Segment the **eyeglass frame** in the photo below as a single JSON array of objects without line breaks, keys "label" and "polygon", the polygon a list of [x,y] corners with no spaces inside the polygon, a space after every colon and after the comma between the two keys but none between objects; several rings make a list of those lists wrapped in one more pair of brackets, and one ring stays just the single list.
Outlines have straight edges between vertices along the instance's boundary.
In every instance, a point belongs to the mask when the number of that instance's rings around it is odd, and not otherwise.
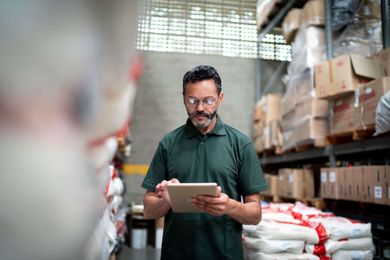
[{"label": "eyeglass frame", "polygon": [[[210,107],[216,104],[217,102],[217,100],[212,97],[209,96],[202,99],[198,99],[194,97],[189,97],[185,99],[187,104],[190,106],[195,107],[197,107],[202,101],[202,105],[205,106]],[[210,101],[211,99],[212,103],[213,104],[208,104],[208,99]],[[191,103],[190,99],[191,100],[195,101],[193,102],[195,103]]]}]

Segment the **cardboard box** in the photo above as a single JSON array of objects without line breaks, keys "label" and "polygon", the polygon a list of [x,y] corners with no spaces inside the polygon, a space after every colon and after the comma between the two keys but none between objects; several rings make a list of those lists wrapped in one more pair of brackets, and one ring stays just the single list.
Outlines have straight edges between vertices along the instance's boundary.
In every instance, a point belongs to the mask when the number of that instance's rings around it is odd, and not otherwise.
[{"label": "cardboard box", "polygon": [[347,179],[348,191],[347,189],[348,195],[348,199],[354,201],[362,201],[362,194],[361,192],[363,184],[363,168],[360,166],[353,166],[355,167],[351,167],[347,168]]},{"label": "cardboard box", "polygon": [[387,199],[386,197],[387,193],[386,188],[387,190],[386,183],[388,178],[386,174],[387,172],[384,165],[378,166],[363,166],[364,176],[364,180],[363,182],[365,186],[363,196],[364,201],[367,202],[379,204],[387,204]]},{"label": "cardboard box", "polygon": [[293,128],[295,124],[295,118],[296,120],[295,112],[295,108],[288,113],[284,115],[283,114],[282,121],[282,127],[283,131],[289,129]]},{"label": "cardboard box", "polygon": [[320,171],[320,197],[323,198],[329,198],[329,174],[330,168],[321,168]]},{"label": "cardboard box", "polygon": [[270,14],[277,2],[277,0],[270,0],[268,1],[258,0],[256,6],[256,19],[257,29],[260,30],[263,24],[267,21],[267,16],[268,18]]},{"label": "cardboard box", "polygon": [[381,19],[381,3],[380,1],[370,0],[368,1],[364,1],[363,5],[360,9],[358,13],[359,18],[360,17],[363,17],[363,19],[374,19],[378,20]]},{"label": "cardboard box", "polygon": [[329,198],[335,199],[339,199],[340,197],[340,187],[341,177],[342,175],[345,170],[346,169],[342,167],[338,167],[336,168],[330,168],[329,173]]},{"label": "cardboard box", "polygon": [[386,174],[386,184],[385,182],[386,190],[386,204],[389,205],[390,205],[390,166],[385,166]]},{"label": "cardboard box", "polygon": [[350,94],[344,97],[335,100],[333,103],[330,119],[331,125],[331,134],[337,134],[349,132],[353,131],[355,128],[355,110],[354,105],[355,101],[355,97],[354,93],[350,93]]},{"label": "cardboard box", "polygon": [[279,195],[279,177],[278,175],[270,174],[264,174],[264,176],[269,188],[266,192],[263,192],[263,194],[272,196],[276,196]]},{"label": "cardboard box", "polygon": [[281,95],[279,94],[267,94],[266,97],[266,106],[265,110],[266,114],[266,123],[267,125],[272,122],[277,120],[281,120]]},{"label": "cardboard box", "polygon": [[361,177],[356,177],[354,182],[354,186],[356,191],[356,197],[358,200],[359,201],[364,201],[364,194],[365,190],[364,179],[364,173],[363,166],[361,166],[359,172],[358,170],[355,174]]},{"label": "cardboard box", "polygon": [[306,3],[303,8],[302,21],[302,22],[305,26],[310,25],[323,26],[325,21],[324,16],[324,1],[322,0],[311,0]]},{"label": "cardboard box", "polygon": [[308,141],[312,141],[312,140],[324,138],[327,135],[328,131],[328,123],[326,119],[318,119],[306,118],[308,119],[296,125],[295,126],[293,130],[292,139],[293,144],[302,144]]},{"label": "cardboard box", "polygon": [[296,105],[295,112],[295,114],[297,119],[305,117],[318,118],[328,118],[328,108],[329,102],[326,100],[318,99],[310,96],[309,98],[308,98],[302,102]]},{"label": "cardboard box", "polygon": [[282,169],[280,169],[278,170],[279,182],[279,195],[282,196],[286,197],[289,196],[288,184],[289,176],[292,171],[292,169],[286,168]]},{"label": "cardboard box", "polygon": [[267,125],[271,122],[277,120],[281,120],[281,95],[279,94],[268,94],[264,96],[256,103],[256,104],[253,115],[253,122],[264,121]]},{"label": "cardboard box", "polygon": [[385,75],[390,76],[390,48],[387,48],[374,55],[374,59],[380,63],[384,69],[385,71]]},{"label": "cardboard box", "polygon": [[337,176],[338,180],[337,183],[338,195],[338,199],[343,200],[348,200],[348,195],[347,191],[348,187],[347,182],[347,174],[349,169],[347,167],[343,167],[338,170],[337,172]]},{"label": "cardboard box", "polygon": [[358,84],[368,82],[374,79],[380,78],[384,75],[382,66],[372,59],[355,54],[345,54],[315,66],[315,85],[317,98],[336,98],[346,93],[352,92],[357,88]]},{"label": "cardboard box", "polygon": [[379,103],[380,99],[386,92],[390,90],[390,77],[386,77],[374,80],[368,83],[360,84],[355,93],[356,99],[355,97],[356,117],[355,128],[358,129],[375,128],[375,119],[377,104]]},{"label": "cardboard box", "polygon": [[292,8],[287,14],[282,23],[282,33],[285,39],[287,44],[291,43],[294,39],[295,35],[301,24],[301,19],[302,9],[296,8]]},{"label": "cardboard box", "polygon": [[287,192],[287,196],[290,197],[298,199],[315,197],[314,196],[314,181],[313,172],[312,170],[304,169],[291,169],[287,176],[288,181]]}]

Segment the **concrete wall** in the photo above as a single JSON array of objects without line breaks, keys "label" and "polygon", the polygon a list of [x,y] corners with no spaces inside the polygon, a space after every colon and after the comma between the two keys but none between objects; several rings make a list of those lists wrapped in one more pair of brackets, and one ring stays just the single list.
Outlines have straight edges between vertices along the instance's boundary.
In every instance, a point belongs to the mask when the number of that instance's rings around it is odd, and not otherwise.
[{"label": "concrete wall", "polygon": [[[187,116],[182,99],[182,78],[185,72],[199,64],[210,65],[214,66],[220,74],[225,98],[223,103],[220,107],[219,112],[224,122],[229,124],[250,136],[252,127],[252,113],[255,102],[255,59],[234,58],[219,56],[153,52],[143,52],[144,66],[144,72],[139,84],[137,95],[135,100],[131,134],[132,144],[132,153],[128,163],[137,164],[149,164],[160,139],[166,133],[185,123]],[[139,187],[142,177],[128,175],[127,180],[128,191],[127,202],[133,201],[140,202]]]},{"label": "concrete wall", "polygon": [[135,101],[132,128],[132,154],[130,160],[131,163],[140,164],[148,164],[151,160],[158,142],[164,134],[185,123],[187,116],[182,99],[182,78],[185,72],[199,64],[205,64],[214,66],[220,74],[225,95],[224,101],[220,108],[219,113],[224,121],[240,130],[250,136],[252,126],[251,121],[252,112],[255,101],[254,90],[255,92],[255,61],[251,59],[230,58],[228,57],[185,54],[152,52],[144,52],[144,63],[145,70],[139,83],[139,87]]}]

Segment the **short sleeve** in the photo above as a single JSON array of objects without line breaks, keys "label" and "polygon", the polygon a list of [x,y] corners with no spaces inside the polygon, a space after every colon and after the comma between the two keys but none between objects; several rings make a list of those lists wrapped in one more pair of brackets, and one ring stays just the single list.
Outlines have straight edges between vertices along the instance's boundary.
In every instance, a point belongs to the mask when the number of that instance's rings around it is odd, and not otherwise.
[{"label": "short sleeve", "polygon": [[157,148],[150,165],[147,173],[142,183],[141,187],[144,188],[149,191],[153,191],[154,193],[156,185],[165,179],[166,173],[166,164],[167,160],[166,156],[166,152],[161,142],[160,142]]},{"label": "short sleeve", "polygon": [[241,161],[240,165],[238,181],[239,191],[243,196],[258,193],[267,190],[268,186],[265,180],[263,172],[261,168],[259,160],[252,144],[248,143],[242,148],[241,155]]}]

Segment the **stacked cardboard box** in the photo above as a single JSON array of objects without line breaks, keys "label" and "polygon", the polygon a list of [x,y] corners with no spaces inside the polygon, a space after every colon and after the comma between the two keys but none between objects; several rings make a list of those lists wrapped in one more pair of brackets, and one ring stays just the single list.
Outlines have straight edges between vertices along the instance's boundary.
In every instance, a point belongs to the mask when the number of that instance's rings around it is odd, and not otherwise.
[{"label": "stacked cardboard box", "polygon": [[382,165],[376,165],[374,166],[360,166],[348,167],[326,168],[321,168],[321,197],[334,199],[347,200],[390,205],[390,166]]},{"label": "stacked cardboard box", "polygon": [[301,24],[301,15],[302,9],[296,8],[294,8],[289,11],[287,15],[284,19],[282,23],[282,32],[283,36],[285,39],[287,44],[291,43],[294,39],[295,35]]},{"label": "stacked cardboard box", "polygon": [[275,196],[279,195],[279,180],[278,175],[270,174],[264,174],[264,176],[269,188],[267,191],[263,192],[262,193],[262,194],[271,196]]},{"label": "stacked cardboard box", "polygon": [[301,199],[314,197],[314,182],[313,171],[308,169],[294,169],[287,168],[283,169],[279,169],[278,173],[279,177],[279,195],[285,197],[293,198],[297,199]]},{"label": "stacked cardboard box", "polygon": [[360,83],[366,83],[374,79],[384,77],[383,69],[380,64],[373,59],[354,54],[346,54],[324,62],[315,66],[315,84],[317,97],[322,98],[327,98],[329,99],[342,96],[348,93],[353,93]]},{"label": "stacked cardboard box", "polygon": [[267,22],[268,21],[268,17],[272,11],[272,10],[278,1],[276,0],[257,0],[256,9],[256,21],[257,29],[260,30],[263,24]]},{"label": "stacked cardboard box", "polygon": [[317,95],[323,98],[332,100],[332,107],[330,117],[330,134],[339,134],[348,133],[357,130],[373,129],[375,124],[375,114],[377,105],[384,94],[390,90],[390,77],[383,77],[383,69],[378,63],[371,59],[356,55],[351,54],[342,56],[318,65],[315,68],[315,78]]},{"label": "stacked cardboard box", "polygon": [[[301,145],[320,143],[315,140],[323,139],[327,134],[327,121],[328,103],[315,98],[313,71],[313,66],[325,60],[325,35],[323,27],[324,23],[323,8],[324,3],[323,0],[313,0],[307,2],[302,10],[298,10],[292,9],[285,19],[286,26],[296,24],[297,16],[300,15],[300,26],[292,43],[292,60],[288,69],[288,80],[286,88],[286,92],[282,99],[282,117],[283,139],[283,150],[286,151]],[[285,34],[286,40],[292,36]]]},{"label": "stacked cardboard box", "polygon": [[268,94],[262,97],[262,98],[256,105],[253,118],[254,120],[253,141],[255,146],[255,150],[259,153],[263,152],[265,150],[275,150],[280,148],[282,144],[281,121],[281,96],[278,94]]}]

